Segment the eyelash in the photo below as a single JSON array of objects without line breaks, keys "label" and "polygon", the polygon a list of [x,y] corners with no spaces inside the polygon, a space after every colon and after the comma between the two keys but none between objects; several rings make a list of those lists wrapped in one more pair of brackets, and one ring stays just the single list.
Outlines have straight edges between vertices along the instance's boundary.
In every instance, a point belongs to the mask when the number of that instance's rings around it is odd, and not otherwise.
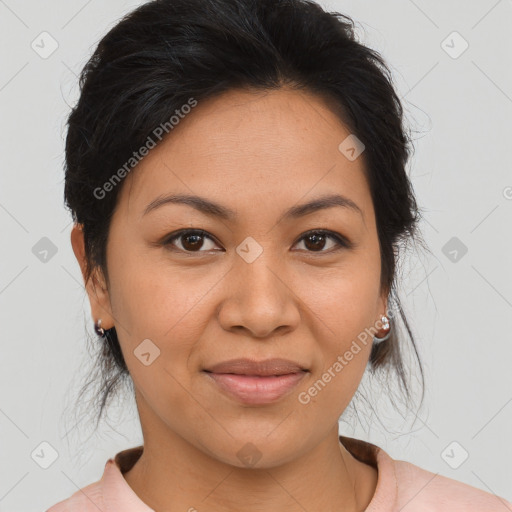
[{"label": "eyelash", "polygon": [[[319,229],[317,230],[312,230],[308,231],[301,236],[294,245],[300,242],[307,237],[315,234],[320,235],[325,235],[335,241],[337,245],[336,248],[328,250],[312,251],[307,250],[305,251],[314,254],[329,254],[345,248],[351,248],[352,244],[346,238],[335,232],[328,230]],[[210,252],[202,250],[194,251],[189,251],[175,247],[172,243],[175,240],[180,238],[185,235],[196,235],[208,238],[214,242],[217,243],[214,238],[205,231],[200,229],[187,229],[185,230],[181,230],[167,237],[162,243],[165,247],[191,255],[197,253],[205,253]]]}]

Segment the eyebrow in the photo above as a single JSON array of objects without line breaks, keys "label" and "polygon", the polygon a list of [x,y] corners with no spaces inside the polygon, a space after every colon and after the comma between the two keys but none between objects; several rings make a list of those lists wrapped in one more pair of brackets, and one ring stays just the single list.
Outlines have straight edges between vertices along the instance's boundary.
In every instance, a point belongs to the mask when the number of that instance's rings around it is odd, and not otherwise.
[{"label": "eyebrow", "polygon": [[[148,205],[143,212],[143,216],[156,209],[166,204],[183,204],[191,207],[206,215],[223,219],[227,221],[233,221],[237,215],[235,211],[220,204],[196,195],[173,194],[158,197],[150,203]],[[336,194],[319,197],[309,202],[291,207],[282,216],[278,221],[298,218],[324,209],[335,207],[343,207],[358,213],[364,218],[363,212],[355,202],[344,196]]]}]

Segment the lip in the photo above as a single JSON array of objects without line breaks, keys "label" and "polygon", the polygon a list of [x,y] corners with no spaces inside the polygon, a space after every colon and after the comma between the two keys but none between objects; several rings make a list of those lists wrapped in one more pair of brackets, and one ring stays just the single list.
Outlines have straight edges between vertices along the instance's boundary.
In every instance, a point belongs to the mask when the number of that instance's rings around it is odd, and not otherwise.
[{"label": "lip", "polygon": [[205,371],[218,374],[233,374],[259,376],[276,376],[305,371],[308,370],[300,364],[294,361],[286,359],[278,358],[269,359],[261,361],[256,361],[245,358],[240,358],[222,362],[205,369]]},{"label": "lip", "polygon": [[205,374],[213,380],[223,392],[243,403],[251,405],[258,405],[269,404],[278,401],[291,391],[308,372],[303,371],[277,376],[262,376],[213,373],[205,372]]},{"label": "lip", "polygon": [[270,359],[262,361],[255,361],[248,359],[235,359],[217,364],[203,371],[224,393],[240,402],[250,405],[262,405],[276,402],[291,392],[308,372],[301,364],[285,359]]}]

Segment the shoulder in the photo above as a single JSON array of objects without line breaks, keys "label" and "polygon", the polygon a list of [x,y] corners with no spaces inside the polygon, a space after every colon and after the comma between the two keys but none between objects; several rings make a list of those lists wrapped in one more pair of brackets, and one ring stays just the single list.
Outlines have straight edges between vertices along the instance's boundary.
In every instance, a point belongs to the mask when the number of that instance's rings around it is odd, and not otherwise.
[{"label": "shoulder", "polygon": [[45,511],[48,512],[98,512],[98,510],[105,510],[101,488],[101,483],[98,481],[87,486],[77,491],[69,497],[57,503]]},{"label": "shoulder", "polygon": [[44,512],[93,512],[106,511],[108,504],[114,510],[146,512],[151,512],[132,490],[123,477],[123,473],[129,470],[140,456],[143,450],[143,445],[118,452],[114,457],[107,460],[100,480],[78,490],[68,498],[60,501]]},{"label": "shoulder", "polygon": [[399,511],[405,512],[512,512],[512,504],[503,498],[461,482],[424,469],[412,463],[392,458],[384,449],[370,442],[344,436],[340,436],[340,442],[359,460],[376,467],[378,471],[377,484],[374,495],[365,512]]},{"label": "shoulder", "polygon": [[393,460],[397,485],[397,506],[404,512],[420,512],[434,510],[438,512],[460,510],[467,512],[501,512],[512,511],[512,504],[500,497],[451,478],[443,476],[438,473],[434,473],[408,462],[400,460]]}]

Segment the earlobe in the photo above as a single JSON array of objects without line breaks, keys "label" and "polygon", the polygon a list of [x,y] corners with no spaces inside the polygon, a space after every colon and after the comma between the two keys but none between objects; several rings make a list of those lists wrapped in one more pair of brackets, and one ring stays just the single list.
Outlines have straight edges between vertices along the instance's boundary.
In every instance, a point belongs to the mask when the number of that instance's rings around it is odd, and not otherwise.
[{"label": "earlobe", "polygon": [[93,322],[97,322],[98,318],[102,320],[101,324],[104,329],[109,329],[114,326],[113,316],[112,316],[109,293],[103,274],[99,268],[95,267],[89,276],[87,276],[87,268],[88,264],[85,252],[84,236],[81,224],[75,224],[71,232],[71,242],[74,254],[79,264],[91,307],[91,311]]},{"label": "earlobe", "polygon": [[389,331],[389,326],[388,322],[390,321],[392,314],[390,316],[388,309],[390,305],[389,300],[389,290],[383,290],[378,300],[377,311],[377,320],[375,321],[375,325],[378,326],[380,336],[385,336]]}]

